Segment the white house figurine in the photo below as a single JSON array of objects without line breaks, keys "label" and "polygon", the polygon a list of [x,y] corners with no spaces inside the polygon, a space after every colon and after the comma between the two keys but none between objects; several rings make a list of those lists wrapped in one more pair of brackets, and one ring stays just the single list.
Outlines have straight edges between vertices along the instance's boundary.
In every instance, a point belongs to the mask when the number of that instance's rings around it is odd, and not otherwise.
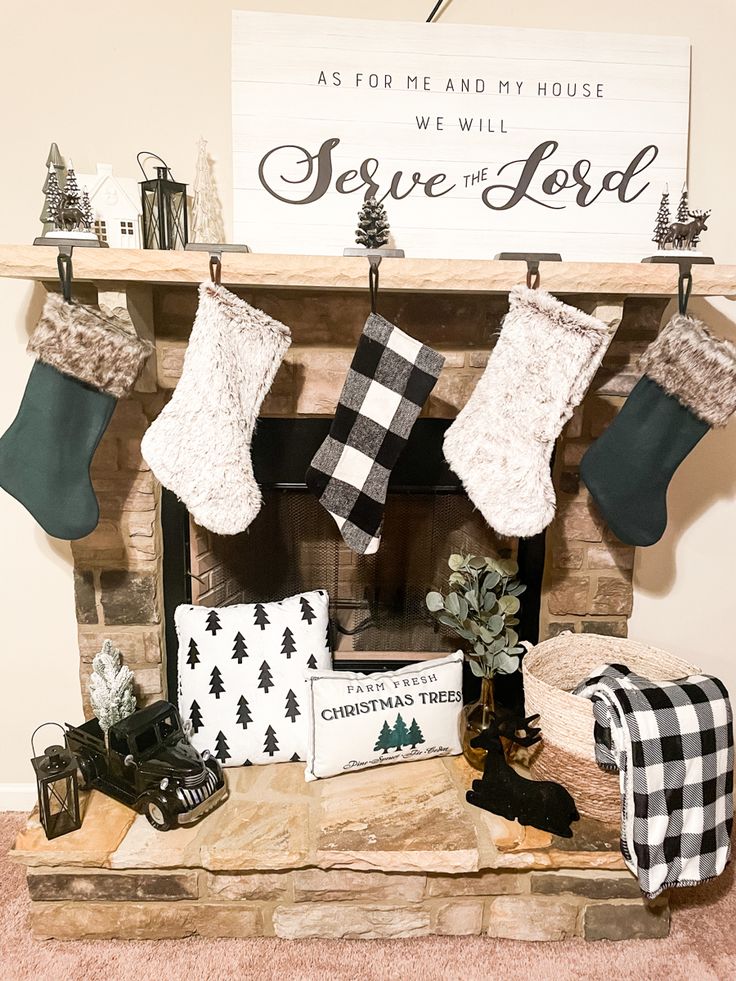
[{"label": "white house figurine", "polygon": [[93,175],[78,174],[77,179],[81,188],[86,188],[93,213],[93,230],[102,242],[106,242],[112,248],[142,248],[140,227],[141,203],[138,183],[134,178],[114,177],[112,165],[97,163],[97,173]]}]

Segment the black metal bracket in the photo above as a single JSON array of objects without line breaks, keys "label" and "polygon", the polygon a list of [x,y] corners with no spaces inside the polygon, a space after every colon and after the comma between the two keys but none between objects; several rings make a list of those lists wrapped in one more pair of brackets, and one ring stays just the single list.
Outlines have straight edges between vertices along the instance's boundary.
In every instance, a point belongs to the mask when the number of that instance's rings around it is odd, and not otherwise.
[{"label": "black metal bracket", "polygon": [[185,246],[185,251],[194,251],[207,252],[209,255],[209,266],[211,281],[217,285],[221,284],[222,262],[222,253],[250,253],[251,251],[247,245],[243,244],[205,243],[187,243]]},{"label": "black metal bracket", "polygon": [[527,271],[526,284],[528,288],[537,289],[540,284],[539,262],[546,262],[561,261],[561,253],[537,253],[515,252],[500,252],[493,257],[497,260],[508,261],[522,261],[526,263],[527,267]]},{"label": "black metal bracket", "polygon": [[388,248],[368,249],[364,247],[348,247],[343,250],[343,257],[367,257],[369,264],[369,289],[371,301],[371,311],[376,314],[379,280],[379,266],[383,258],[405,258],[405,253],[403,249],[392,249]]},{"label": "black metal bracket", "polygon": [[678,282],[678,305],[680,314],[685,315],[692,288],[692,264],[714,264],[715,260],[710,256],[693,255],[689,256],[681,254],[671,255],[659,254],[643,258],[641,263],[654,263],[677,264],[679,269]]},{"label": "black metal bracket", "polygon": [[64,301],[71,304],[71,292],[73,275],[72,256],[73,248],[78,247],[107,248],[108,244],[96,239],[76,238],[72,236],[66,237],[59,236],[55,237],[42,236],[35,239],[33,245],[52,246],[58,248],[57,263],[57,268]]}]

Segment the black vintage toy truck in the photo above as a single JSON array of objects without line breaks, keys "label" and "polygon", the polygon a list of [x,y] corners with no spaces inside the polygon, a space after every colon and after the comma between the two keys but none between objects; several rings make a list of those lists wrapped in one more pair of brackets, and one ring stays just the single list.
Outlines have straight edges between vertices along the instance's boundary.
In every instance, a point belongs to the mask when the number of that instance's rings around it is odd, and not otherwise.
[{"label": "black vintage toy truck", "polygon": [[221,765],[206,750],[202,755],[192,746],[183,729],[178,712],[171,703],[161,700],[135,712],[109,728],[107,746],[97,719],[90,720],[78,727],[67,725],[67,745],[77,758],[83,789],[97,789],[145,815],[152,826],[161,831],[194,823],[225,800],[228,792]]}]

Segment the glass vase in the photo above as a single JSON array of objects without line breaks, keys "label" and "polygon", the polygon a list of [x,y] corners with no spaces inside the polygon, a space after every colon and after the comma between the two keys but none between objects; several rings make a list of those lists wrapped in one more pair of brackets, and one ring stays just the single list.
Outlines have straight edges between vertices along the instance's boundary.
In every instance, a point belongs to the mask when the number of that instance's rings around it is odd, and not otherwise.
[{"label": "glass vase", "polygon": [[478,700],[465,706],[462,713],[462,736],[461,740],[464,756],[468,763],[476,770],[483,771],[486,754],[486,750],[472,747],[471,742],[478,734],[489,727],[495,715],[493,676],[482,678],[480,698]]}]

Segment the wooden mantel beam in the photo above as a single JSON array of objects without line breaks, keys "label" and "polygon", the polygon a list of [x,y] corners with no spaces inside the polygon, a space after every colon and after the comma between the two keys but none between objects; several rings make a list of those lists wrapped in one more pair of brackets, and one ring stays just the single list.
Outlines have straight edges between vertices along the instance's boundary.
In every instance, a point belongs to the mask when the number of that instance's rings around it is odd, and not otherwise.
[{"label": "wooden mantel beam", "polygon": [[[222,260],[222,282],[232,287],[326,290],[366,290],[368,265],[362,257],[311,256],[247,253],[224,253]],[[409,258],[383,260],[380,272],[381,290],[416,292],[507,293],[515,284],[525,281],[526,269],[524,262]],[[103,285],[132,283],[194,285],[208,277],[208,254],[200,252],[78,248],[73,255],[74,279]],[[541,286],[556,294],[592,294],[668,296],[677,292],[677,265],[597,262],[551,262],[540,264]],[[0,277],[45,281],[57,279],[56,250],[51,247],[0,245]],[[694,265],[692,294],[736,297],[736,265]]]}]

